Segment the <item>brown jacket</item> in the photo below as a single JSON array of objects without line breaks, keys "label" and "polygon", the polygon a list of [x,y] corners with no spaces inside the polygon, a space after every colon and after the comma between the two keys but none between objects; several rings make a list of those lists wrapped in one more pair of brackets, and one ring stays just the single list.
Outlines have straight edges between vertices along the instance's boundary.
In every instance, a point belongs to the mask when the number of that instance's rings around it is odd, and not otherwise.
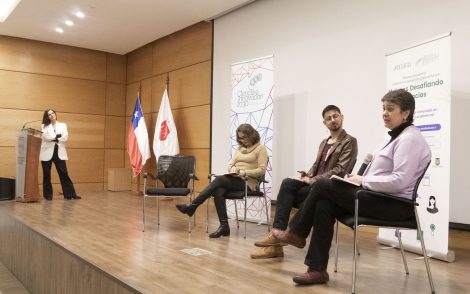
[{"label": "brown jacket", "polygon": [[313,176],[313,183],[322,177],[331,177],[332,175],[336,175],[340,177],[344,177],[346,173],[351,172],[356,161],[358,150],[357,139],[347,134],[345,130],[342,130],[338,138],[329,151],[326,160],[325,172],[320,175],[314,175],[320,160],[322,151],[330,136],[322,141],[319,147],[316,160],[308,172],[309,176]]}]

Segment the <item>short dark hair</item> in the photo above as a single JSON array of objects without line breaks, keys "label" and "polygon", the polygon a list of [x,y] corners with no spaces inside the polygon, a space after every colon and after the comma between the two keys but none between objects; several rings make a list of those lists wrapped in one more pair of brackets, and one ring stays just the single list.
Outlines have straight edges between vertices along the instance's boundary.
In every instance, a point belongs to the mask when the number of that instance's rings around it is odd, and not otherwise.
[{"label": "short dark hair", "polygon": [[50,124],[51,122],[49,118],[48,112],[52,110],[56,115],[57,118],[57,114],[55,110],[51,109],[46,109],[44,112],[42,122],[43,125],[46,126]]},{"label": "short dark hair", "polygon": [[322,112],[322,118],[324,118],[325,113],[332,110],[336,111],[341,114],[341,110],[337,106],[333,105],[329,105],[325,107]]},{"label": "short dark hair", "polygon": [[259,142],[260,142],[260,136],[257,130],[253,128],[250,124],[245,124],[247,123],[239,125],[239,126],[236,131],[236,135],[237,141],[239,145],[243,145],[238,136],[238,132],[240,132],[246,136],[250,141],[253,145]]},{"label": "short dark hair", "polygon": [[415,104],[415,100],[412,94],[404,89],[396,89],[398,90],[393,90],[385,94],[383,98],[380,100],[383,102],[387,101],[398,105],[399,106],[401,111],[410,111],[410,113],[408,117],[407,118],[407,122],[412,123],[413,123],[414,119]]}]

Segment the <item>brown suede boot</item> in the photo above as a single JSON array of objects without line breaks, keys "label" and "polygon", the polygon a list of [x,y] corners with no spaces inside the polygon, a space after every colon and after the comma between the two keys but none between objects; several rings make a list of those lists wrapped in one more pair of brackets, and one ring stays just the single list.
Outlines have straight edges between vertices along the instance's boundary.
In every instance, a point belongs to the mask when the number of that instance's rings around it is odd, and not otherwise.
[{"label": "brown suede boot", "polygon": [[268,233],[268,234],[261,238],[255,241],[254,245],[258,247],[278,246],[286,246],[287,244],[288,243],[281,242],[275,237],[273,236],[272,231]]},{"label": "brown suede boot", "polygon": [[256,252],[250,255],[252,259],[263,259],[270,258],[283,257],[284,255],[282,246],[277,245],[279,246],[275,246],[261,247],[256,250]]}]

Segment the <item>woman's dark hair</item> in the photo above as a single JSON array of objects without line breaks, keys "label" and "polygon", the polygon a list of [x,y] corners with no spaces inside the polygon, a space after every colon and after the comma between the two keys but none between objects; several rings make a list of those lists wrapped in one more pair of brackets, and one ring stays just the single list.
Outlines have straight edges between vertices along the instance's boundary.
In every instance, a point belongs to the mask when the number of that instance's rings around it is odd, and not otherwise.
[{"label": "woman's dark hair", "polygon": [[334,105],[329,105],[325,107],[322,112],[322,118],[324,118],[325,113],[332,110],[335,111],[337,111],[340,115],[341,113],[340,108]]},{"label": "woman's dark hair", "polygon": [[260,136],[257,130],[256,130],[249,124],[242,124],[237,128],[236,133],[236,135],[237,141],[239,145],[243,146],[243,145],[238,136],[239,131],[240,132],[245,136],[246,136],[251,143],[252,144],[254,145],[260,141]]},{"label": "woman's dark hair", "polygon": [[45,126],[49,125],[51,122],[49,118],[48,112],[52,110],[56,115],[57,118],[57,115],[55,111],[56,110],[50,109],[46,109],[48,110],[45,110],[43,115],[42,124]]},{"label": "woman's dark hair", "polygon": [[432,205],[431,204],[431,199],[432,199],[436,202],[435,196],[430,196],[428,202],[428,206]]},{"label": "woman's dark hair", "polygon": [[415,100],[412,94],[407,91],[403,89],[397,89],[399,90],[394,90],[387,93],[381,100],[383,102],[387,101],[398,105],[399,106],[401,111],[405,111],[409,110],[410,112],[409,116],[407,118],[407,122],[412,123],[413,123],[414,119],[415,101]]}]

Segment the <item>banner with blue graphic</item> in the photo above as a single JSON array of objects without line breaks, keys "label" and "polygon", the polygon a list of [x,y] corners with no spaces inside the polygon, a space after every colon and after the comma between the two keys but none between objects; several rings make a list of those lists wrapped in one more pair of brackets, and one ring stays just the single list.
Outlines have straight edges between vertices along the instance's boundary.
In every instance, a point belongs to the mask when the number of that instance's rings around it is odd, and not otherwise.
[{"label": "banner with blue graphic", "polygon": [[[448,250],[450,175],[451,87],[451,35],[447,34],[394,53],[387,56],[387,90],[404,88],[414,95],[416,104],[414,124],[418,127],[430,146],[432,153],[432,161],[421,183],[418,199],[419,204],[418,211],[428,254],[432,257],[451,262],[455,258],[453,252]],[[405,249],[419,253],[421,249],[416,231],[405,230],[401,232]],[[394,245],[398,244],[394,229],[380,229],[378,239],[382,243]]]},{"label": "banner with blue graphic", "polygon": [[[273,56],[269,56],[248,61],[232,64],[232,92],[231,109],[230,158],[238,145],[235,132],[239,125],[245,123],[251,124],[260,134],[260,143],[264,145],[268,152],[269,160],[266,173],[265,178],[268,183],[265,185],[268,198],[268,214],[271,210],[270,208],[271,190],[272,162],[273,112],[273,99],[274,79]],[[247,205],[247,220],[266,223],[266,212],[263,201],[255,197],[250,199]],[[235,213],[233,201],[227,201],[228,214],[234,217]],[[244,207],[239,200],[238,215],[243,216]]]}]

